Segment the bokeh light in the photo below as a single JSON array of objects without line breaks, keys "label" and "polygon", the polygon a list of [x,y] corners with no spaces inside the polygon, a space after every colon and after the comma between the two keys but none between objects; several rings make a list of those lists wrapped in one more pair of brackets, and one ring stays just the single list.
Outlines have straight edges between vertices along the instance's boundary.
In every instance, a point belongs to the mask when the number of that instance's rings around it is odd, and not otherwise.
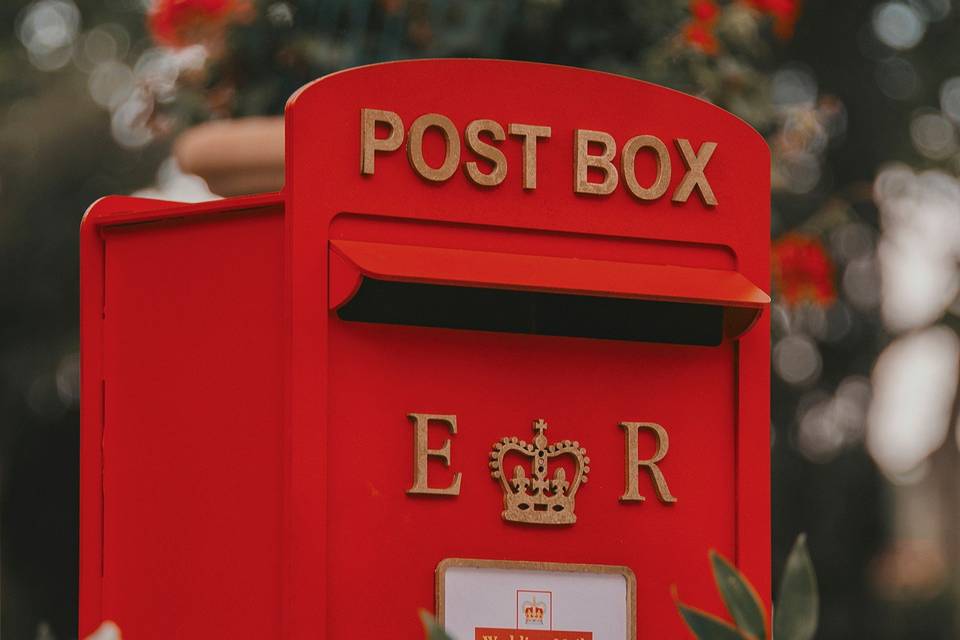
[{"label": "bokeh light", "polygon": [[116,108],[130,96],[135,86],[135,78],[132,70],[126,64],[113,60],[108,60],[98,64],[93,70],[88,79],[88,85],[91,96],[96,103],[108,109]]},{"label": "bokeh light", "polygon": [[914,8],[929,22],[937,22],[942,20],[950,15],[952,8],[950,0],[909,0],[910,5]]},{"label": "bokeh light", "polygon": [[143,89],[138,89],[121,102],[113,112],[111,119],[111,131],[116,142],[124,147],[135,148],[144,146],[153,139],[153,132],[149,126],[149,121],[154,105],[152,97]]},{"label": "bokeh light", "polygon": [[861,311],[871,311],[880,305],[881,297],[881,288],[879,267],[873,255],[854,258],[850,261],[844,270],[841,283],[846,298]]},{"label": "bokeh light", "polygon": [[811,106],[815,101],[818,93],[817,83],[813,75],[807,68],[792,65],[781,69],[774,73],[771,83],[771,96],[773,104],[779,108],[793,107],[804,105]]},{"label": "bokeh light", "polygon": [[877,84],[883,93],[890,98],[898,100],[906,100],[916,96],[921,86],[920,79],[912,63],[900,56],[892,56],[879,62],[876,71]]},{"label": "bokeh light", "polygon": [[842,381],[833,396],[819,395],[805,405],[801,405],[796,438],[796,444],[803,455],[814,462],[822,463],[831,460],[845,447],[859,443],[864,435],[866,413],[868,409],[871,396],[871,387],[869,381],[861,376],[849,376]]},{"label": "bokeh light", "polygon": [[940,89],[940,105],[941,111],[955,123],[960,122],[960,77],[952,77],[943,82]]},{"label": "bokeh light", "polygon": [[923,39],[926,29],[926,23],[922,15],[912,6],[902,2],[887,2],[878,6],[874,12],[873,19],[873,27],[878,39],[889,47],[900,50],[906,50],[914,47]]},{"label": "bokeh light", "polygon": [[914,116],[910,124],[910,135],[916,149],[925,156],[935,160],[941,160],[951,157],[957,150],[957,140],[955,128],[951,122],[939,112],[931,111],[921,111]]},{"label": "bokeh light", "polygon": [[81,19],[80,12],[75,4],[67,0],[39,0],[25,7],[21,14],[17,31],[18,37],[28,53],[30,61],[41,70],[50,71],[62,68],[70,61],[73,54],[73,47],[79,31]]},{"label": "bokeh light", "polygon": [[774,370],[780,378],[792,385],[807,385],[817,380],[822,367],[822,360],[819,349],[814,341],[807,336],[800,334],[786,336],[778,341],[773,350],[773,362]]}]

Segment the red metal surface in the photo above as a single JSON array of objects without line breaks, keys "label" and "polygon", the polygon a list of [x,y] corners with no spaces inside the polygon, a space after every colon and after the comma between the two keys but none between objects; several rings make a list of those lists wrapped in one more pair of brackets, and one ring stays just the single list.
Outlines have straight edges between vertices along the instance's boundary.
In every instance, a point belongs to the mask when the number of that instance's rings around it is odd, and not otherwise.
[{"label": "red metal surface", "polygon": [[[769,296],[737,272],[697,268],[492,252],[342,240],[330,240],[331,248],[352,263],[356,279],[364,275],[382,279],[462,286],[488,287],[655,300],[713,304],[724,306],[756,308],[758,312],[770,301]],[[330,306],[335,309],[346,300],[331,295]]]},{"label": "red metal surface", "polygon": [[[83,229],[83,355],[81,633],[110,616],[141,638],[274,637],[288,638],[419,637],[418,607],[433,609],[433,569],[447,556],[630,565],[638,579],[638,638],[686,637],[669,595],[674,583],[684,599],[720,608],[705,561],[711,546],[731,556],[770,598],[768,312],[742,338],[712,348],[352,323],[339,320],[329,305],[350,295],[350,279],[331,278],[331,239],[347,249],[346,264],[388,275],[614,295],[635,294],[762,304],[762,295],[742,283],[768,283],[769,157],[760,135],[725,112],[685,95],[629,79],[561,67],[492,61],[427,61],[379,65],[328,76],[298,92],[287,109],[287,183],[283,194],[187,206],[128,199],[103,200],[89,213]],[[412,171],[403,150],[377,154],[374,176],[359,174],[360,109],[394,110],[407,126],[425,112],[443,113],[461,130],[476,118],[552,126],[553,136],[539,145],[537,190],[521,188],[521,144],[510,137],[500,145],[510,169],[499,187],[477,187],[459,171],[444,183],[428,183]],[[687,202],[638,201],[622,186],[608,196],[576,195],[572,189],[573,131],[578,128],[607,131],[621,145],[637,134],[719,143],[706,172],[720,204],[708,208],[695,193]],[[502,522],[502,493],[489,475],[487,451],[500,436],[530,437],[530,420],[542,417],[550,423],[550,439],[580,439],[592,457],[590,481],[577,495],[577,524],[555,528]],[[641,472],[642,505],[618,502],[624,490],[624,437],[620,421],[655,421],[669,430],[672,447],[661,465],[678,503],[662,505]],[[457,414],[459,433],[431,432],[431,448],[452,439],[451,468],[430,462],[430,485],[446,486],[455,470],[464,474],[459,497],[411,496],[411,412]],[[419,247],[415,260],[360,250],[371,242]],[[424,154],[437,167],[443,146],[428,132]],[[684,175],[680,153],[667,144],[674,167],[670,194]],[[485,259],[450,265],[449,251]],[[534,256],[545,271],[526,270],[523,256]],[[638,180],[652,169],[637,155]],[[625,263],[622,275],[595,263]],[[573,268],[577,260],[596,266],[587,273]],[[653,441],[642,440],[641,455],[652,453]]]},{"label": "red metal surface", "polygon": [[90,208],[81,230],[82,342],[81,519],[80,562],[81,638],[105,619],[115,619],[130,637],[219,637],[222,632],[241,638],[254,629],[263,636],[273,635],[279,621],[280,477],[282,466],[282,321],[276,310],[282,303],[283,260],[282,209],[276,195],[194,205],[121,197],[104,198]]}]

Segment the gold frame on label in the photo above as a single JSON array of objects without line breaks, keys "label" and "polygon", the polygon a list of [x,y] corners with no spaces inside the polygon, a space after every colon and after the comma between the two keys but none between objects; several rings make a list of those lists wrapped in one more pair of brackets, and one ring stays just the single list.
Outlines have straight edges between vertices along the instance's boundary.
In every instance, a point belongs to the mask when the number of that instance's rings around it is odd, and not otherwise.
[{"label": "gold frame on label", "polygon": [[448,568],[461,567],[483,569],[497,569],[551,572],[587,573],[624,576],[626,583],[627,640],[636,640],[637,613],[636,608],[636,578],[634,572],[628,566],[591,564],[526,561],[492,560],[456,558],[446,558],[438,564],[435,573],[436,614],[439,625],[445,625],[445,607],[444,603],[445,589],[445,575]]}]

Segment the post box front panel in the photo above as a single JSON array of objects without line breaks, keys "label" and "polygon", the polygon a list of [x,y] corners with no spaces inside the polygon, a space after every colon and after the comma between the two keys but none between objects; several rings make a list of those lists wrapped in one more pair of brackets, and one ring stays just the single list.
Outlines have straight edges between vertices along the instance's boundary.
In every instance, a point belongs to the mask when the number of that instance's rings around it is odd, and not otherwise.
[{"label": "post box front panel", "polygon": [[103,231],[105,264],[103,322],[104,360],[102,450],[102,605],[100,617],[118,622],[127,638],[275,637],[278,624],[281,538],[282,393],[282,216],[275,213],[113,227]]},{"label": "post box front panel", "polygon": [[[706,348],[353,323],[331,318],[328,452],[329,637],[346,637],[361,624],[367,635],[417,635],[416,609],[433,607],[435,566],[446,557],[628,565],[637,577],[638,637],[680,637],[684,632],[670,600],[670,586],[677,584],[686,599],[705,604],[716,602],[703,567],[710,547],[733,556],[735,540],[735,499],[734,346]],[[488,465],[493,445],[505,436],[533,441],[532,421],[542,418],[548,423],[548,441],[577,440],[590,456],[588,481],[575,494],[576,523],[571,525],[517,524],[503,521],[504,494]],[[649,476],[641,472],[638,485],[646,502],[624,502],[626,433],[619,425],[623,421],[657,422],[669,432],[669,452],[659,465],[677,503],[661,503]],[[435,459],[428,464],[429,485],[447,487],[462,473],[459,496],[407,494],[414,480],[413,427],[409,413],[456,415],[457,434],[438,421],[429,427],[429,448],[439,449],[450,440],[451,466]],[[652,456],[657,446],[651,434],[640,433],[638,448],[642,459]],[[676,558],[702,558],[704,563],[679,563]],[[517,460],[530,476],[529,461]]]},{"label": "post box front panel", "polygon": [[[434,569],[446,558],[592,564],[630,567],[637,579],[637,638],[678,636],[685,632],[671,602],[671,585],[677,585],[689,601],[718,603],[702,563],[679,563],[676,558],[703,558],[711,547],[733,557],[736,545],[736,348],[729,340],[713,347],[528,334],[503,329],[498,304],[513,297],[486,296],[490,306],[477,314],[499,328],[495,331],[395,325],[389,307],[379,319],[374,308],[365,321],[345,320],[350,303],[330,312],[327,352],[329,385],[326,436],[329,637],[343,637],[356,630],[359,616],[366,634],[418,633],[417,609],[434,607]],[[330,236],[341,240],[431,244],[497,257],[496,249],[526,256],[561,253],[588,259],[654,260],[665,251],[663,244],[571,234],[562,236],[465,225],[428,225],[373,216],[345,215],[332,221]],[[574,523],[521,523],[504,520],[505,495],[500,481],[491,475],[491,451],[505,436],[533,444],[537,419],[544,419],[549,444],[577,441],[589,459],[587,480],[573,496]],[[651,475],[640,468],[636,484],[644,502],[620,500],[628,490],[628,436],[621,423],[658,423],[668,436],[666,456],[657,464],[674,503],[661,499]],[[456,434],[448,421],[429,420],[426,448],[440,451],[449,440],[450,466],[436,456],[427,457],[426,484],[431,491],[460,483],[455,496],[411,493],[417,483],[416,420],[411,414],[455,417]],[[676,263],[717,267],[730,263],[729,252],[720,246],[669,246]],[[637,429],[636,460],[653,459],[659,443],[652,429]],[[531,458],[522,454],[505,457],[502,472],[511,478],[518,464],[532,481]],[[577,460],[562,455],[549,461],[548,477],[560,466],[571,481],[577,473]],[[418,292],[422,318],[435,317],[426,307],[443,303],[445,293]],[[592,312],[606,313],[602,291],[588,298],[601,302]],[[552,292],[560,302],[550,307],[562,314],[563,293]],[[376,617],[362,613],[376,602]]]},{"label": "post box front panel", "polygon": [[[692,296],[679,291],[693,281],[661,279],[656,292],[621,280],[614,286],[585,282],[572,262],[594,260],[696,270],[707,280],[718,274],[736,274],[758,291],[768,280],[768,154],[757,132],[715,107],[668,90],[604,74],[534,64],[444,60],[380,65],[332,75],[300,91],[286,111],[288,238],[291,281],[291,515],[290,630],[304,639],[312,626],[335,638],[363,629],[367,635],[420,633],[414,610],[433,606],[437,563],[449,558],[626,566],[636,577],[636,637],[671,638],[687,634],[671,599],[671,585],[687,600],[718,611],[722,607],[710,578],[706,554],[711,547],[733,558],[752,578],[766,601],[769,578],[765,320],[739,340],[719,339],[717,331],[694,338],[644,331],[631,334],[566,327],[538,334],[540,316],[526,333],[515,316],[498,315],[499,304],[528,295],[580,294],[565,311],[561,297],[542,305],[586,325],[624,298],[725,307],[745,303],[703,286]],[[521,519],[519,502],[508,508],[500,480],[491,477],[491,449],[505,437],[534,441],[533,421],[543,418],[548,442],[578,441],[590,459],[588,482],[574,496],[575,521],[548,525],[504,520],[503,511]],[[638,492],[646,501],[620,500],[627,492],[627,431],[620,423],[661,424],[671,443],[660,467],[675,503],[661,500],[647,471],[638,470]],[[424,449],[442,452],[449,440],[449,468],[434,454],[426,463],[428,487],[415,477],[415,426],[410,414],[444,416],[430,426]],[[528,268],[551,274],[544,288],[509,272],[510,253],[563,259],[565,276],[527,259]],[[495,170],[471,148],[471,125],[507,132],[482,138],[503,153],[503,182],[476,177]],[[465,266],[486,260],[477,254],[448,270],[441,263],[451,250],[499,253],[473,280]],[[406,291],[430,312],[438,305],[482,307],[483,323],[471,313],[423,313],[401,297]],[[654,458],[659,440],[645,427],[636,434],[638,458]],[[614,151],[610,165],[584,167],[584,156]],[[533,149],[511,131],[542,131]],[[768,299],[762,294],[747,301],[754,319]],[[708,181],[712,192],[686,190],[698,176]],[[404,308],[378,302],[370,293],[394,295]],[[617,173],[625,177],[609,192],[599,184]],[[655,192],[630,191],[631,174]],[[387,252],[407,262],[402,268],[384,263]],[[394,244],[380,252],[350,242]],[[517,462],[506,462],[500,470],[512,481]],[[341,277],[344,265],[361,273],[356,281]],[[454,484],[459,473],[460,491],[429,495]]]}]

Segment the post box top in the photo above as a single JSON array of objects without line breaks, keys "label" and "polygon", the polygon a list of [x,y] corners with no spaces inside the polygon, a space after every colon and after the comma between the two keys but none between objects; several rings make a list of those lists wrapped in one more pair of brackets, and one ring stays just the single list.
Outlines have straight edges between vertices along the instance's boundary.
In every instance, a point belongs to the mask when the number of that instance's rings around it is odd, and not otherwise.
[{"label": "post box top", "polygon": [[291,97],[286,110],[286,203],[295,227],[325,229],[338,214],[349,213],[499,227],[720,246],[731,250],[734,268],[765,288],[769,229],[769,152],[762,137],[744,121],[712,104],[677,91],[617,75],[546,64],[492,60],[447,59],[383,63],[335,73],[308,84]]}]

